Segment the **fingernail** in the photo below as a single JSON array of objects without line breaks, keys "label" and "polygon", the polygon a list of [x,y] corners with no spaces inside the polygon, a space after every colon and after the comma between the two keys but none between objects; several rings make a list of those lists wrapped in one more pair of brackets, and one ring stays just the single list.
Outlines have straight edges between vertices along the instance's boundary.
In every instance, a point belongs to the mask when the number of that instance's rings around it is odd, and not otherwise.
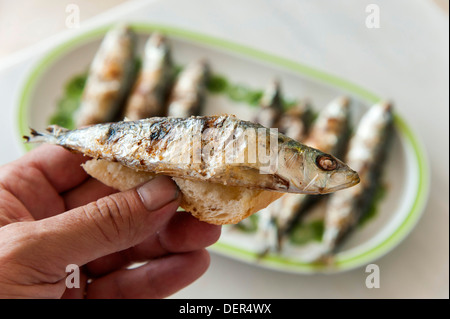
[{"label": "fingernail", "polygon": [[179,196],[180,192],[178,188],[171,178],[164,176],[157,176],[152,180],[138,187],[137,191],[145,207],[149,210],[156,210],[162,207],[175,200]]}]

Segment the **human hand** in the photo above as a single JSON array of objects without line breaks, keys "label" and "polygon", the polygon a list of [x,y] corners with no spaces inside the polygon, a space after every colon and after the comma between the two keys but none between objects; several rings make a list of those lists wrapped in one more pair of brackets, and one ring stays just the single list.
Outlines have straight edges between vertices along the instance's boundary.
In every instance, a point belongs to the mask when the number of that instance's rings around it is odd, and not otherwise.
[{"label": "human hand", "polygon": [[[220,235],[220,227],[201,222],[185,212],[176,212],[180,202],[178,189],[170,178],[161,176],[135,189],[124,192],[118,192],[89,177],[79,165],[88,159],[57,146],[43,145],[19,159],[0,168],[0,298],[163,298],[183,288],[202,275],[209,265],[209,255],[204,248],[217,240]],[[80,288],[66,289],[66,267],[70,264],[80,265]],[[126,267],[135,262],[147,262],[140,267],[132,269]]]}]

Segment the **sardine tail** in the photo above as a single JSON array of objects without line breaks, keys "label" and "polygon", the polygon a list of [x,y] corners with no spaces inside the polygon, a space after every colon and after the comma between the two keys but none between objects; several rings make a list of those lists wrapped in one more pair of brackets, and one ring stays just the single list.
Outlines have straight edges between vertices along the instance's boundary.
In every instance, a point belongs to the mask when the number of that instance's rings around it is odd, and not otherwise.
[{"label": "sardine tail", "polygon": [[46,132],[39,132],[32,128],[30,128],[30,136],[23,136],[23,139],[24,137],[26,143],[41,143],[58,144],[58,137],[61,132],[65,132],[68,130],[66,129],[61,127],[54,125],[56,126],[49,126],[46,130],[48,131]]}]

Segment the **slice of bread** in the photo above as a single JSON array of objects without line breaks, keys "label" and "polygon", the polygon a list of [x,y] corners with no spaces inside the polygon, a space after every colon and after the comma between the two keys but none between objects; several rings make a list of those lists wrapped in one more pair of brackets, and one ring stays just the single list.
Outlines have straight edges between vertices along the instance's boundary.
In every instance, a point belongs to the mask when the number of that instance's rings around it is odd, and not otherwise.
[{"label": "slice of bread", "polygon": [[[218,225],[229,224],[235,224],[267,206],[272,202],[281,197],[284,193],[255,189],[251,189],[242,187],[226,186],[221,184],[196,181],[180,178],[172,178],[180,189],[182,194],[182,201],[180,206],[199,220]],[[93,177],[105,184],[121,191],[128,190],[154,178],[155,174],[143,171],[139,171],[126,167],[119,163],[93,159],[88,161],[82,165],[86,172]]]}]

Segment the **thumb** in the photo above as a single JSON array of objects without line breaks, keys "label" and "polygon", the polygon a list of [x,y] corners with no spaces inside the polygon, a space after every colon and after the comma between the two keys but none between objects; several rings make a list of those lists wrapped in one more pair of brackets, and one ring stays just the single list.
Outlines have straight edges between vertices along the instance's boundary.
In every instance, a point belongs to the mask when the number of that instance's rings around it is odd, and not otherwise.
[{"label": "thumb", "polygon": [[83,265],[95,259],[133,246],[141,242],[147,237],[156,232],[173,216],[179,205],[179,192],[177,186],[169,177],[159,176],[135,189],[114,194],[100,199],[95,202],[37,222],[39,226],[40,238],[45,238],[45,244],[51,256],[57,256],[58,265],[65,267],[69,264]]}]

